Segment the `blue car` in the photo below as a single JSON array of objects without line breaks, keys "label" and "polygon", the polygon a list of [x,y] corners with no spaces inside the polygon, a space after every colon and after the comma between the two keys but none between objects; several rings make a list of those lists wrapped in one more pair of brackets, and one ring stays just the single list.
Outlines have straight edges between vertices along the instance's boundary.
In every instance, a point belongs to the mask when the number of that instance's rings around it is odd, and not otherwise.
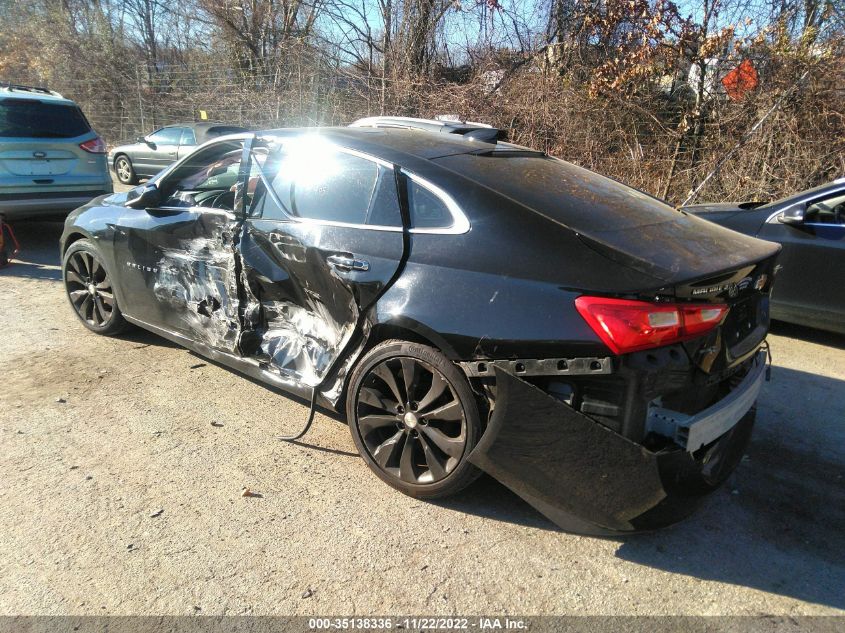
[{"label": "blue car", "polygon": [[100,195],[114,192],[107,165],[105,143],[93,129],[77,104],[55,92],[42,88],[0,83],[0,212],[7,220],[30,219],[67,213]]},{"label": "blue car", "polygon": [[702,204],[687,206],[682,210],[744,234],[780,244],[782,248],[776,284],[772,295],[771,315],[774,319],[845,334],[845,177],[829,183],[770,203],[757,202]]}]

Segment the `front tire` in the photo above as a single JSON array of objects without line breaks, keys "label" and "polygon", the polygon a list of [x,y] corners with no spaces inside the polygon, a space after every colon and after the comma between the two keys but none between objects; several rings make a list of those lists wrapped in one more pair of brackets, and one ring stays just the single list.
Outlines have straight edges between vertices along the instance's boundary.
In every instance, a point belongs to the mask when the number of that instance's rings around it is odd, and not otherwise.
[{"label": "front tire", "polygon": [[103,258],[91,241],[82,238],[69,246],[63,258],[62,273],[67,296],[73,310],[85,327],[98,334],[112,336],[121,332],[128,326],[119,307],[110,276],[103,262]]},{"label": "front tire", "polygon": [[114,165],[115,173],[119,181],[120,182],[125,185],[135,185],[138,181],[136,173],[129,158],[124,155],[120,155],[115,161]]},{"label": "front tire", "polygon": [[475,397],[464,374],[440,352],[425,345],[394,340],[381,343],[367,353],[352,373],[346,408],[351,434],[359,453],[371,469],[387,484],[413,497],[429,499],[442,498],[456,493],[474,481],[482,473],[466,459],[481,437],[482,428]]}]

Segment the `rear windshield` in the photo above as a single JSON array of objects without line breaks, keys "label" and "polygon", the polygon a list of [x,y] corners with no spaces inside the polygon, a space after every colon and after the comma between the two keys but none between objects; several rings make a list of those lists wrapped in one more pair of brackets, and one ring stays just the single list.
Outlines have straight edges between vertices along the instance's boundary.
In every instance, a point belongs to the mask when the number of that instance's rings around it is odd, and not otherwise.
[{"label": "rear windshield", "polygon": [[73,138],[88,133],[91,128],[80,109],[74,105],[45,103],[37,100],[19,99],[1,99],[0,104],[0,137],[49,138]]},{"label": "rear windshield", "polygon": [[246,131],[246,129],[242,127],[232,126],[216,126],[208,129],[207,134],[210,137],[220,136],[239,133]]},{"label": "rear windshield", "polygon": [[661,222],[678,220],[681,216],[671,207],[659,200],[611,179],[558,159],[533,155],[492,156],[463,154],[441,158],[436,161],[535,210],[578,231],[627,229]]}]

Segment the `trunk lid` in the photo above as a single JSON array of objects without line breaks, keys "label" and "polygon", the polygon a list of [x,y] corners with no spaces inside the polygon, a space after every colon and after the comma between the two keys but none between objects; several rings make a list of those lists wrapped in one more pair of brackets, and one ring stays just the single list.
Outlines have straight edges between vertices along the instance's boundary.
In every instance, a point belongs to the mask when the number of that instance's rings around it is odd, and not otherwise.
[{"label": "trunk lid", "polygon": [[578,231],[579,238],[589,246],[614,261],[659,279],[669,285],[694,283],[762,261],[776,255],[780,249],[779,245],[750,237],[682,212],[672,211],[672,216],[661,218],[653,223],[633,227],[619,228],[584,227]]},{"label": "trunk lid", "polygon": [[[5,172],[14,176],[51,176],[67,174],[77,168],[78,164],[87,158],[86,152],[77,145],[75,149],[68,141],[57,142],[38,139],[27,139],[24,148],[22,143],[16,139],[14,142],[0,140],[0,173]],[[82,137],[79,142],[88,140]]]},{"label": "trunk lid", "polygon": [[687,342],[685,346],[693,362],[705,373],[712,374],[738,365],[754,354],[767,335],[770,323],[769,304],[772,286],[774,279],[776,254],[761,261],[737,268],[729,272],[692,282],[678,284],[674,288],[674,295],[680,299],[686,299],[700,303],[707,302],[727,304],[730,309],[721,326],[703,338]]},{"label": "trunk lid", "polygon": [[667,286],[703,279],[766,259],[778,251],[779,246],[737,233],[675,209],[658,199],[613,180],[567,162],[534,153],[509,153],[504,155],[486,154],[463,154],[438,158],[435,162],[468,178],[575,232],[582,241],[608,258],[664,282]]}]

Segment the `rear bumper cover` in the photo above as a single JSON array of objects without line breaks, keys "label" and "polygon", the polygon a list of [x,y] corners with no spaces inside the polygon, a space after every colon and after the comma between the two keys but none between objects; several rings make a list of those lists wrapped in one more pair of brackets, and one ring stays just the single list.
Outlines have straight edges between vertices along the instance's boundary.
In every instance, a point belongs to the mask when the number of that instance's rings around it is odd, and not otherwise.
[{"label": "rear bumper cover", "polygon": [[71,211],[86,204],[96,197],[114,192],[111,187],[104,187],[101,189],[80,191],[32,193],[16,195],[12,194],[6,194],[0,195],[0,214],[4,215],[7,220],[27,219],[42,216]]},{"label": "rear bumper cover", "polygon": [[467,459],[500,481],[564,530],[586,534],[609,536],[663,527],[686,517],[732,472],[747,446],[754,420],[753,406],[762,378],[763,359],[758,357],[756,364],[738,387],[727,397],[691,419],[692,437],[709,441],[694,454],[682,448],[653,452],[600,424],[505,370],[496,367],[497,398],[494,411],[484,435]]}]

